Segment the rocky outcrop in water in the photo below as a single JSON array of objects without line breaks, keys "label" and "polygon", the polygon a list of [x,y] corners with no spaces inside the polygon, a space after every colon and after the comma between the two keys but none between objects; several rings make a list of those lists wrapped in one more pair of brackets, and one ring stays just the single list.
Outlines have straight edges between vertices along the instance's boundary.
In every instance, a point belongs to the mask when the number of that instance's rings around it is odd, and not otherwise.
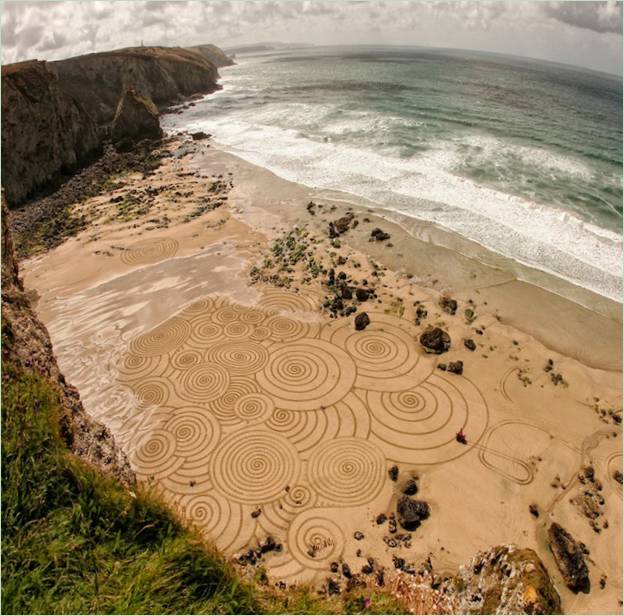
[{"label": "rocky outcrop in water", "polygon": [[2,195],[2,358],[15,366],[38,373],[50,380],[58,392],[62,414],[59,418],[61,436],[72,451],[95,467],[114,476],[127,486],[134,485],[135,478],[123,451],[116,446],[113,436],[107,428],[87,415],[83,407],[77,390],[66,381],[58,366],[47,330],[33,311],[19,275],[9,224],[9,213]]},{"label": "rocky outcrop in water", "polygon": [[121,98],[129,89],[134,89],[161,109],[195,95],[211,93],[218,89],[216,65],[199,52],[182,48],[142,47],[86,55],[54,62],[31,61],[5,66],[2,70],[2,182],[9,205],[13,208],[37,191],[83,165],[99,154],[104,143],[110,138],[112,125]]}]

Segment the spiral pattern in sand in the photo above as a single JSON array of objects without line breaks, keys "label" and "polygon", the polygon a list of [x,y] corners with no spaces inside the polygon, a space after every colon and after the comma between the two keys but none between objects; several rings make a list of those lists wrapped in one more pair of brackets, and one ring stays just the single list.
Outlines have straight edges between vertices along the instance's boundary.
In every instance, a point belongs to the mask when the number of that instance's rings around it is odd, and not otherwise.
[{"label": "spiral pattern in sand", "polygon": [[236,376],[231,378],[227,391],[223,395],[207,404],[208,410],[225,426],[229,426],[234,424],[238,424],[242,421],[235,413],[235,407],[238,400],[243,396],[254,393],[260,393],[260,389],[253,378]]},{"label": "spiral pattern in sand", "polygon": [[131,388],[142,405],[157,406],[161,406],[167,404],[171,394],[172,386],[168,379],[157,377],[148,377],[132,384]]},{"label": "spiral pattern in sand", "polygon": [[154,356],[166,354],[176,349],[184,344],[188,339],[191,333],[191,328],[189,322],[182,318],[178,317],[173,317],[152,330],[135,338],[130,344],[130,350],[133,354],[143,356]]},{"label": "spiral pattern in sand", "polygon": [[175,472],[182,465],[183,460],[176,455],[176,443],[174,435],[166,430],[158,429],[150,432],[140,437],[131,457],[132,462],[137,472],[150,478],[161,479]]},{"label": "spiral pattern in sand", "polygon": [[301,464],[295,448],[285,439],[273,433],[251,428],[230,434],[221,443],[210,460],[210,469],[215,488],[223,495],[238,503],[254,505],[270,502],[284,495],[287,487],[295,484],[300,473]]},{"label": "spiral pattern in sand", "polygon": [[283,343],[275,343],[269,347],[270,359],[264,370],[256,375],[258,383],[272,398],[277,407],[294,410],[312,410],[333,404],[343,398],[353,385],[355,378],[355,366],[352,359],[343,351],[330,343],[315,339],[303,339],[295,342]]},{"label": "spiral pattern in sand", "polygon": [[348,437],[344,437],[325,442],[314,451],[308,463],[308,473],[312,487],[325,498],[338,505],[357,506],[371,501],[379,494],[386,478],[385,458],[381,450],[366,440]]},{"label": "spiral pattern in sand", "polygon": [[274,407],[272,400],[264,394],[260,393],[251,393],[243,396],[238,399],[235,404],[234,409],[235,415],[248,424],[256,424],[261,423],[271,417]]},{"label": "spiral pattern in sand", "polygon": [[176,351],[171,355],[170,362],[172,367],[178,370],[186,370],[203,362],[203,355],[200,351],[186,348]]},{"label": "spiral pattern in sand", "polygon": [[195,403],[204,404],[217,399],[225,394],[228,388],[230,380],[229,374],[222,366],[212,363],[205,362],[194,366],[187,370],[181,372],[178,380],[175,385],[178,396],[184,400]]},{"label": "spiral pattern in sand", "polygon": [[191,331],[190,336],[188,341],[188,345],[199,350],[203,350],[213,344],[224,339],[224,332],[222,326],[213,322],[209,312],[200,316],[195,317],[190,321]]},{"label": "spiral pattern in sand", "polygon": [[[397,393],[367,391],[367,401],[371,417],[371,434],[369,438],[381,448],[388,459],[409,464],[434,464],[450,460],[467,453],[482,436],[488,424],[488,410],[485,401],[480,393],[469,380],[462,376],[446,377],[434,374],[421,384],[406,391]],[[455,436],[460,429],[468,436],[468,445],[458,449]]]},{"label": "spiral pattern in sand", "polygon": [[206,357],[207,361],[213,362],[222,366],[232,375],[242,376],[255,373],[263,368],[266,364],[269,358],[269,354],[266,348],[260,344],[250,341],[229,341],[213,345],[206,353]]},{"label": "spiral pattern in sand", "polygon": [[122,262],[128,265],[143,265],[155,263],[175,256],[179,247],[177,240],[166,238],[151,238],[136,243],[126,250],[121,253],[120,257]]},{"label": "spiral pattern in sand", "polygon": [[303,321],[281,315],[274,315],[269,318],[262,324],[270,330],[270,336],[273,341],[285,341],[296,340],[310,335],[312,331],[312,327]]},{"label": "spiral pattern in sand", "polygon": [[176,454],[185,459],[185,466],[189,465],[194,466],[198,463],[205,463],[219,441],[221,431],[218,421],[204,409],[195,407],[184,407],[176,410],[174,415],[166,422],[164,428],[174,436],[176,444]]},{"label": "spiral pattern in sand", "polygon": [[321,338],[329,341],[345,350],[357,365],[356,387],[369,390],[386,391],[403,391],[423,381],[433,372],[435,363],[433,359],[425,356],[419,349],[416,342],[418,330],[406,320],[379,313],[370,313],[371,323],[364,331],[356,331],[350,321],[337,321],[324,326],[321,332]]},{"label": "spiral pattern in sand", "polygon": [[313,509],[303,512],[297,516],[289,528],[288,537],[288,546],[293,557],[304,566],[314,569],[327,569],[330,563],[339,560],[343,553],[345,542],[344,535],[338,524],[327,517],[320,511]]},{"label": "spiral pattern in sand", "polygon": [[317,310],[317,303],[311,297],[277,289],[267,289],[263,291],[262,297],[258,303],[265,310],[271,312],[308,312]]},{"label": "spiral pattern in sand", "polygon": [[161,356],[148,356],[140,355],[130,352],[128,352],[123,355],[121,360],[118,365],[118,372],[120,380],[126,382],[135,380],[150,376],[160,376],[162,371],[166,365],[166,359]]}]

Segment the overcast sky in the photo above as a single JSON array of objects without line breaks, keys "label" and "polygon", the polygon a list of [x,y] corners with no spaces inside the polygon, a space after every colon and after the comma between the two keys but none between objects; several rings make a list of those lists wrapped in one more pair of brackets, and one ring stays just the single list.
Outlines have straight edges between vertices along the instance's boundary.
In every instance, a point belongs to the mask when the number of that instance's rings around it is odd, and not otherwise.
[{"label": "overcast sky", "polygon": [[502,2],[420,2],[409,0],[364,1],[258,0],[173,2],[135,1],[2,2],[2,62],[7,63],[32,58],[53,59],[135,45],[188,45],[211,42],[224,47],[266,41],[324,44],[393,44],[476,49],[546,59],[622,75],[622,4],[618,2]]}]

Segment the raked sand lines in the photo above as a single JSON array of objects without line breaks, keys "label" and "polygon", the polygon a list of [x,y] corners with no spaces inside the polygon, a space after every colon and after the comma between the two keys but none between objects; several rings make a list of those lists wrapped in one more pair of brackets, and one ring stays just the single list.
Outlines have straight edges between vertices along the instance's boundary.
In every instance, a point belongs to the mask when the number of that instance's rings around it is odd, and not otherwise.
[{"label": "raked sand lines", "polygon": [[[255,307],[242,306],[219,296],[203,298],[154,329],[133,339],[118,366],[118,378],[138,399],[128,451],[139,477],[156,483],[168,498],[221,548],[231,552],[245,546],[255,536],[270,534],[283,543],[283,552],[276,556],[270,570],[277,576],[286,577],[322,569],[342,554],[346,540],[336,512],[377,507],[384,511],[389,497],[387,471],[393,463],[424,465],[444,463],[470,451],[487,429],[488,408],[478,389],[466,377],[434,373],[435,360],[422,352],[417,343],[418,329],[406,320],[384,314],[371,313],[371,324],[364,332],[356,332],[351,320],[323,321],[318,312],[319,298],[277,290],[267,290]],[[454,436],[461,428],[470,435],[470,446],[458,445]],[[250,515],[261,508],[261,517]]]}]

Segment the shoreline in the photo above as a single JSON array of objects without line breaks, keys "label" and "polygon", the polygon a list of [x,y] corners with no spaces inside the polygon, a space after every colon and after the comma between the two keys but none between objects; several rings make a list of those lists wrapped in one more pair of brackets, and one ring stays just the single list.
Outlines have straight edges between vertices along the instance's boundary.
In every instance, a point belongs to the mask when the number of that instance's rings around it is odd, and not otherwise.
[{"label": "shoreline", "polygon": [[[613,414],[621,413],[621,381],[613,354],[620,342],[603,331],[609,319],[514,280],[509,273],[419,238],[372,212],[278,177],[204,141],[192,142],[187,137],[166,146],[173,152],[152,175],[124,174],[116,188],[73,207],[96,216],[90,227],[49,252],[22,263],[25,285],[39,296],[37,310],[49,330],[62,372],[79,389],[86,411],[110,427],[141,480],[156,483],[172,506],[206,533],[228,557],[237,558],[269,535],[288,546],[293,534],[313,513],[328,521],[322,533],[344,529],[344,540],[333,544],[341,548],[340,560],[357,572],[369,557],[390,570],[395,556],[408,559],[430,557],[437,574],[455,571],[478,551],[513,543],[536,551],[556,584],[568,614],[612,611],[621,577],[621,556],[610,550],[611,540],[621,532],[621,487],[612,477],[621,449],[621,428]],[[214,448],[217,461],[227,461],[230,450],[254,455],[245,436],[271,434],[311,486],[323,483],[324,474],[306,476],[315,447],[335,445],[335,438],[368,439],[368,451],[384,453],[372,476],[359,472],[357,481],[371,481],[371,502],[356,500],[369,493],[368,484],[356,493],[355,505],[333,506],[322,500],[301,512],[288,500],[257,492],[263,511],[258,515],[253,481],[222,481],[246,467],[221,466],[206,457]],[[388,372],[389,391],[374,371],[354,384],[342,400],[320,398],[291,410],[278,383],[245,366],[244,372],[212,344],[216,324],[222,333],[216,344],[253,352],[247,364],[304,339],[308,357],[332,349],[338,366],[370,361],[389,344],[404,348],[407,355],[396,365],[382,356],[376,370]],[[249,279],[252,268],[264,269],[274,240],[282,243],[289,230],[306,227],[317,260],[328,259],[356,285],[374,286],[375,294],[357,308],[371,314],[370,346],[340,346],[352,328],[352,317],[333,316],[321,307],[328,290],[324,275],[304,283],[306,274],[295,261],[292,283],[280,288]],[[277,415],[256,423],[240,423],[227,408],[197,399],[197,391],[183,389],[205,360],[201,354],[234,369],[231,378],[263,388],[250,392],[266,402],[271,395]],[[546,526],[554,517],[592,550],[592,595],[575,595],[567,590],[544,540]],[[431,507],[431,516],[413,534],[410,545],[390,546],[375,516],[393,511],[407,477],[418,476],[418,496]],[[324,583],[335,550],[318,563],[298,547],[296,553],[269,554],[265,561],[270,578],[290,583]],[[593,464],[604,485],[605,502],[598,521],[610,522],[598,535],[580,509],[562,496],[585,490],[577,476],[586,464]],[[184,455],[145,447],[164,436],[175,441],[174,418],[201,405],[204,413],[186,417],[194,446],[183,444]],[[426,354],[417,341],[428,325],[445,327],[454,343],[448,353],[440,356]],[[333,241],[327,238],[328,225],[350,209],[359,223]],[[313,423],[310,432],[288,439],[279,422],[294,415]],[[389,404],[407,404],[422,397],[432,414],[416,422],[402,406],[385,416]],[[194,449],[197,421],[224,437]],[[149,208],[129,220],[117,214],[130,195]],[[203,499],[220,503],[214,525],[202,514]],[[446,292],[460,304],[456,316],[449,314],[439,302]],[[464,361],[463,376],[440,369],[438,363]],[[377,226],[390,234],[389,240],[369,242],[370,232]],[[560,384],[544,367],[551,358],[567,384]],[[310,373],[300,368],[275,372],[293,380]],[[469,447],[455,442],[457,426],[467,431]],[[387,472],[392,464],[400,465],[400,481],[392,483]],[[262,441],[267,461],[275,458],[270,441]],[[604,371],[580,359],[613,364]],[[607,590],[598,590],[598,579],[608,572]],[[281,524],[278,501],[292,518]],[[539,504],[539,520],[528,513],[532,503]],[[457,502],[464,503],[461,525],[457,523]],[[418,307],[425,307],[429,315],[419,322]],[[467,306],[477,314],[474,320],[464,317]],[[283,480],[295,487],[295,471]],[[338,376],[330,371],[319,387]],[[552,335],[552,347],[539,341]],[[218,470],[217,493],[211,475]],[[306,207],[315,201],[314,216]]]},{"label": "shoreline", "polygon": [[[499,305],[503,321],[537,337],[547,346],[563,354],[573,356],[589,366],[611,370],[622,370],[622,304],[565,280],[514,261],[439,225],[406,216],[401,220],[393,220],[381,206],[352,194],[318,189],[282,178],[267,168],[251,163],[217,143],[213,147],[225,157],[235,159],[240,167],[248,166],[263,176],[265,182],[288,186],[303,199],[327,201],[336,205],[335,217],[350,208],[367,213],[392,231],[394,247],[390,250],[370,243],[360,230],[355,231],[355,247],[363,251],[374,250],[373,256],[389,268],[420,274],[414,281],[440,291],[484,294],[488,301]],[[266,211],[293,223],[309,223],[310,219],[300,212],[279,211],[267,202]],[[562,293],[518,277],[518,272],[534,272],[527,278],[542,278],[550,282],[552,287],[563,289]],[[576,340],[567,340],[566,327],[557,326],[567,317],[575,323]],[[478,282],[466,271],[471,268],[481,277]],[[460,274],[449,272],[446,263],[450,261]],[[413,246],[419,246],[415,256],[400,254],[413,250]],[[416,259],[425,259],[430,271],[417,263]],[[504,301],[507,294],[514,296],[514,301]],[[521,308],[515,304],[517,300],[524,300]],[[436,279],[439,284],[430,284]],[[595,346],[603,349],[597,352]]]}]

